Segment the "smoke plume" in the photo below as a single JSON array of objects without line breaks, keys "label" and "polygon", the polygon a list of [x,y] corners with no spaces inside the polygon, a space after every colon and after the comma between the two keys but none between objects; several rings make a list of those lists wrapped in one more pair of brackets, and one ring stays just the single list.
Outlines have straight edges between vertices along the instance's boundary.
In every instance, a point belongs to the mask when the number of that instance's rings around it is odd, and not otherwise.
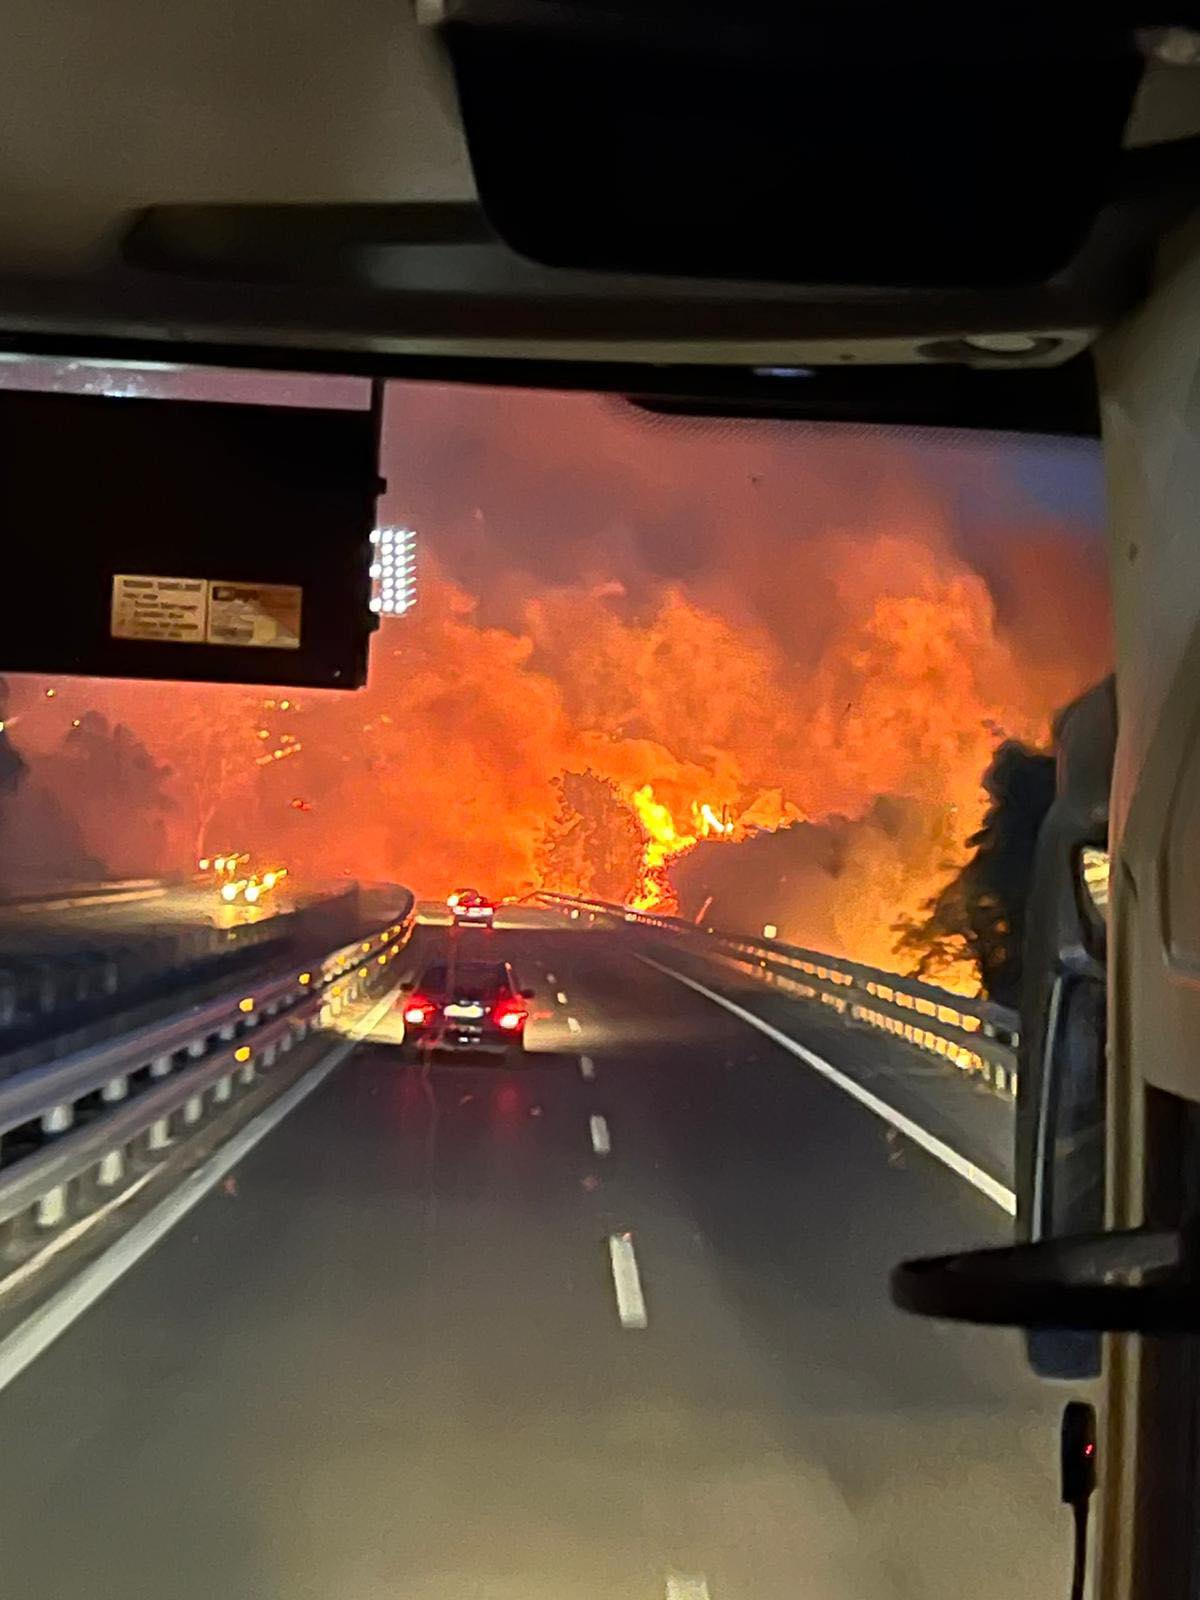
[{"label": "smoke plume", "polygon": [[[464,882],[515,895],[544,881],[549,871],[611,885],[623,846],[610,806],[624,806],[643,848],[630,896],[715,900],[712,918],[751,926],[771,919],[796,941],[886,965],[900,920],[915,917],[961,864],[985,811],[982,775],[1005,738],[1043,748],[1054,709],[1107,670],[1110,646],[1100,543],[1086,521],[1045,510],[1034,489],[1061,461],[1047,446],[771,424],[678,424],[587,396],[511,395],[402,385],[392,400],[388,427],[392,517],[419,529],[419,604],[408,617],[385,620],[375,643],[369,687],[358,695],[63,682],[51,707],[36,683],[15,684],[14,735],[24,757],[63,738],[58,719],[94,711],[131,730],[155,763],[170,768],[154,818],[180,868],[202,848],[267,851],[307,878],[391,878],[436,895]],[[770,853],[779,891],[767,913],[733,886]],[[584,835],[604,841],[602,865],[579,856]],[[572,795],[590,819],[575,829]]]}]

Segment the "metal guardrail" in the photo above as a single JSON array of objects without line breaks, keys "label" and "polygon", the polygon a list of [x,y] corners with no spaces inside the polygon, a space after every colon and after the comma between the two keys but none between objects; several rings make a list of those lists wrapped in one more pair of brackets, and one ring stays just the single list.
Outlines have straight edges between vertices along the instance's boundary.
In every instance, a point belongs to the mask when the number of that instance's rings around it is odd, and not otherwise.
[{"label": "metal guardrail", "polygon": [[906,976],[772,940],[725,932],[673,918],[577,897],[540,892],[530,897],[573,914],[656,930],[686,941],[696,954],[735,966],[755,978],[802,999],[820,1003],[847,1022],[874,1027],[977,1077],[989,1088],[1006,1097],[1016,1097],[1019,1026],[1018,1013],[988,1001],[968,998]]},{"label": "metal guardrail", "polygon": [[29,893],[0,897],[0,913],[28,914],[86,908],[92,906],[145,901],[164,897],[175,885],[173,880],[157,878],[138,878],[121,880],[80,883],[67,881]]},{"label": "metal guardrail", "polygon": [[[0,1082],[0,1224],[32,1223],[39,1234],[60,1226],[74,1212],[111,1197],[133,1162],[153,1162],[234,1097],[235,1088],[249,1086],[306,1036],[376,986],[409,937],[416,916],[413,896],[405,890],[398,912],[390,923],[334,950],[306,969],[282,971],[231,988],[221,997]],[[81,1185],[90,1180],[96,1194],[81,1194]]]},{"label": "metal guardrail", "polygon": [[[47,1017],[61,1009],[115,995],[128,971],[128,952],[111,947],[107,949],[84,949],[67,959],[52,961],[45,952],[24,958],[0,958],[0,1031],[37,1018]],[[140,878],[89,883],[63,882],[24,893],[0,897],[0,918],[6,918],[15,930],[24,921],[68,911],[153,901],[166,898],[172,886],[166,879]]]},{"label": "metal guardrail", "polygon": [[[260,918],[226,926],[206,921],[178,923],[158,919],[154,903],[185,881],[132,880],[121,883],[78,885],[51,890],[42,896],[0,902],[0,1079],[43,1062],[46,1056],[72,1052],[102,1033],[111,1034],[123,1015],[144,1005],[158,1015],[176,1008],[172,997],[185,984],[196,999],[222,985],[225,966],[232,984],[235,970],[309,956],[312,948],[349,937],[359,920],[361,887],[353,885]],[[59,907],[108,909],[126,899],[141,900],[151,901],[135,923],[108,926],[102,917],[91,922],[59,918]]]}]

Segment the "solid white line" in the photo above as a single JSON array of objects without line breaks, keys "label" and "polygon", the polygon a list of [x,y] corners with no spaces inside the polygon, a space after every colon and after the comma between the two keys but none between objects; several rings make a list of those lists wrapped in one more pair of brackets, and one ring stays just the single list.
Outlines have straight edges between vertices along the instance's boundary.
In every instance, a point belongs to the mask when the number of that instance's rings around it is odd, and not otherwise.
[{"label": "solid white line", "polygon": [[706,1577],[701,1576],[687,1576],[670,1572],[666,1578],[666,1600],[710,1600]]},{"label": "solid white line", "polygon": [[814,1069],[876,1115],[891,1125],[1011,1215],[1016,1215],[1016,1194],[925,1129],[872,1093],[823,1058],[751,1012],[693,979],[646,956],[638,955],[637,959],[681,983],[751,1026]]},{"label": "solid white line", "polygon": [[0,1392],[8,1386],[45,1350],[191,1211],[284,1117],[310,1095],[357,1046],[394,1003],[390,992],[353,1028],[353,1036],[338,1046],[218,1150],[206,1163],[187,1176],[181,1184],[75,1278],[62,1287],[0,1342]]},{"label": "solid white line", "polygon": [[568,998],[565,992],[559,990],[556,995],[556,998],[559,1004],[564,1005],[568,1004]]},{"label": "solid white line", "polygon": [[589,1123],[593,1152],[599,1156],[608,1156],[611,1151],[611,1141],[610,1132],[605,1118],[601,1115],[595,1114],[590,1116]]},{"label": "solid white line", "polygon": [[643,1329],[647,1327],[648,1319],[631,1234],[611,1235],[609,1239],[610,1261],[621,1326],[627,1329]]},{"label": "solid white line", "polygon": [[569,1031],[573,1034],[578,1034],[582,1031],[581,1026],[578,1021],[573,1015],[569,1015],[566,1020]]},{"label": "solid white line", "polygon": [[588,1056],[580,1056],[579,1066],[581,1075],[584,1079],[592,1080],[595,1076],[595,1066],[593,1060]]}]

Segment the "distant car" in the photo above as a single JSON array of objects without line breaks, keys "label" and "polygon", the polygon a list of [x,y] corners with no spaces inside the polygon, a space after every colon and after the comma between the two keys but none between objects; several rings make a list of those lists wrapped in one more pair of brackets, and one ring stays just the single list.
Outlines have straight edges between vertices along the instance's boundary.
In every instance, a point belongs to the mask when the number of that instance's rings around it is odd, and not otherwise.
[{"label": "distant car", "polygon": [[525,1031],[533,989],[521,989],[509,962],[460,961],[451,963],[440,962],[426,968],[415,985],[405,984],[402,1010],[406,1044],[452,1053],[482,1052],[505,1055],[523,1050]]},{"label": "distant car", "polygon": [[495,904],[476,889],[466,888],[457,891],[449,897],[448,902],[455,923],[461,925],[493,925],[495,914]]}]

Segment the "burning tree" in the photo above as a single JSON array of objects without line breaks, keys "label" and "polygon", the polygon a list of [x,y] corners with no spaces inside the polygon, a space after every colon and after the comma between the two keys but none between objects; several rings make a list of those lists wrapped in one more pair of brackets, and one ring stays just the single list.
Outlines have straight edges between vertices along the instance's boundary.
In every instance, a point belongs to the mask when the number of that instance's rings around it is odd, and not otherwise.
[{"label": "burning tree", "polygon": [[696,843],[696,835],[679,832],[669,807],[655,797],[653,786],[647,783],[633,793],[632,801],[642,828],[644,843],[636,885],[629,902],[635,909],[673,915],[678,911],[678,897],[669,875],[669,864],[673,858],[690,850]]},{"label": "burning tree", "polygon": [[545,828],[536,851],[536,867],[542,883],[561,890],[618,902],[624,900],[637,881],[643,853],[642,835],[628,807],[622,802],[617,786],[588,768],[581,772],[565,771],[551,781],[556,797],[555,813]]}]

